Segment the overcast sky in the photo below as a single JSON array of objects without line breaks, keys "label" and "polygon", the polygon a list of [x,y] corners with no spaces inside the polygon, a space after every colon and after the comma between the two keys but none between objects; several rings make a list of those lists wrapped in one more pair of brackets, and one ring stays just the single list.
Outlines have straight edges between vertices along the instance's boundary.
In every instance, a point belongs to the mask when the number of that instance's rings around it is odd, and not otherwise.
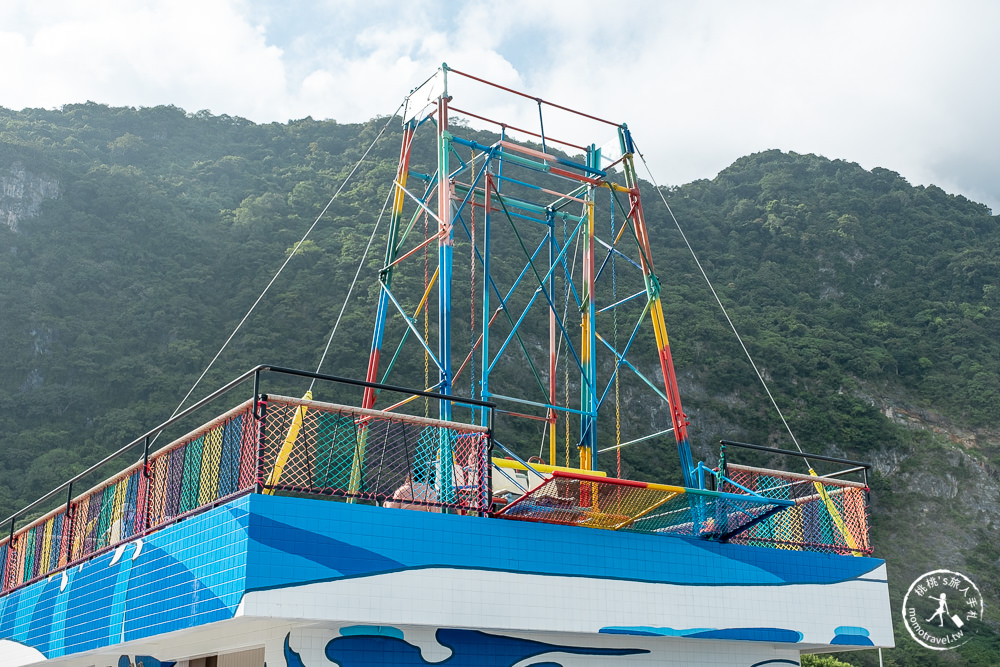
[{"label": "overcast sky", "polygon": [[740,156],[772,148],[843,159],[899,172],[913,184],[935,184],[1000,210],[1000,3],[989,0],[816,2],[776,0],[716,2],[544,0],[483,1],[410,0],[4,0],[0,5],[0,107],[55,107],[89,100],[119,106],[173,104],[191,112],[205,109],[267,123],[311,116],[352,123],[394,112],[404,95],[442,63],[614,121],[627,121],[659,184],[675,185],[713,176]]}]

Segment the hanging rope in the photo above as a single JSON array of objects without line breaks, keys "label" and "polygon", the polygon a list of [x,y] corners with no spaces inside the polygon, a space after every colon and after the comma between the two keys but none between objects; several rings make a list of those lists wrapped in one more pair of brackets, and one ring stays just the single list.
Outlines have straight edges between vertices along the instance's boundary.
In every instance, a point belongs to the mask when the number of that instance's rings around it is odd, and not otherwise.
[{"label": "hanging rope", "polygon": [[[565,466],[570,467],[570,415],[568,410],[569,404],[569,353],[567,352],[563,360],[564,372],[565,407],[564,412]],[[565,290],[564,297],[563,322],[567,321],[571,287],[575,274],[575,270],[582,233],[577,235],[569,277],[564,275]],[[568,223],[564,216],[563,235],[563,248],[568,243]],[[564,336],[560,336],[557,345],[556,360],[557,366],[560,358]]]},{"label": "hanging rope", "polygon": [[[323,353],[317,365],[316,372],[320,371],[327,355],[362,269],[366,261],[367,257],[383,217],[393,193],[390,187],[375,224],[346,295],[337,318],[329,336]],[[365,153],[367,155],[388,126],[389,122],[406,102],[406,99],[387,121],[373,143]],[[316,380],[314,378],[310,384],[310,391],[312,390]],[[343,184],[334,197],[338,195],[344,186]]]},{"label": "hanging rope", "polygon": [[[429,384],[429,354],[427,350],[429,343],[429,308],[425,307],[423,311],[424,360],[424,383],[425,391]],[[424,258],[424,294],[427,295],[429,283],[429,252],[428,247],[429,223],[427,210],[425,208],[423,217],[424,227],[423,260]],[[424,396],[424,418],[429,417],[429,398]]]},{"label": "hanging rope", "polygon": [[[763,376],[738,331],[692,247],[658,184],[653,176],[644,156],[636,145],[636,152],[639,156],[654,187],[660,197],[706,283],[739,343],[790,437],[796,448],[800,453],[804,453],[799,443],[772,394]],[[808,468],[813,469],[810,463],[804,459]]]},{"label": "hanging rope", "polygon": [[[661,190],[653,177],[650,169],[643,155],[635,148],[653,184],[672,219],[690,253],[710,290],[741,346],[763,387],[775,410],[799,453],[803,455],[803,460],[812,476],[818,475],[808,460],[761,373],[699,260]],[[822,499],[835,523],[849,545],[854,548],[853,540],[841,517],[839,512],[829,497],[824,486],[819,482],[814,482],[814,486]],[[856,550],[854,555],[861,555]]]},{"label": "hanging rope", "polygon": [[[803,459],[811,476],[818,477],[817,473],[809,461],[783,414],[767,384],[710,280],[677,220],[665,197],[657,184],[643,155],[636,149],[653,184],[673,221],[712,294],[730,326],[780,419],[799,453],[803,455]],[[861,552],[856,550],[857,546],[839,511],[821,482],[815,480],[814,487],[822,500],[835,524],[855,556],[860,556]]]},{"label": "hanging rope", "polygon": [[569,402],[569,364],[564,362],[564,392],[565,396],[564,407],[564,438],[565,442],[564,447],[565,451],[564,458],[564,466],[570,467],[570,415],[568,410]]},{"label": "hanging rope", "polygon": [[[288,264],[327,212],[333,203],[351,180],[358,169],[384,134],[389,125],[406,103],[405,99],[387,119],[385,123],[375,138],[313,222],[257,298],[181,401],[171,416],[171,419],[178,414],[185,403],[202,381],[251,315]],[[334,327],[334,334],[344,311],[343,307]],[[328,353],[324,350],[323,359]],[[353,281],[350,289],[354,287]],[[332,341],[333,332],[330,337]],[[347,302],[345,298],[345,308]]]}]

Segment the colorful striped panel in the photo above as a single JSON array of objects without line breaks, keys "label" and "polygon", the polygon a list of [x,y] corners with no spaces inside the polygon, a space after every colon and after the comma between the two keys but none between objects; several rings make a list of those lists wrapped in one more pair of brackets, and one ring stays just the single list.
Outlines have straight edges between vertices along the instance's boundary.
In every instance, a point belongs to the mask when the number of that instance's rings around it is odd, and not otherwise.
[{"label": "colorful striped panel", "polygon": [[[846,480],[829,478],[729,464],[724,489],[739,492],[736,484],[766,496],[786,498],[795,502],[795,507],[774,515],[754,525],[733,538],[736,543],[775,548],[860,555],[871,553],[867,512],[866,489],[862,483]],[[823,488],[822,495],[816,485]]]},{"label": "colorful striped panel", "polygon": [[184,464],[185,475],[183,475],[178,512],[182,514],[198,507],[199,490],[201,478],[201,465],[204,443],[204,435],[185,445]]},{"label": "colorful striped panel", "polygon": [[268,403],[265,437],[262,446],[262,469],[270,472],[264,485],[268,493],[279,492],[355,497],[392,507],[424,508],[433,511],[439,506],[481,512],[488,508],[489,494],[485,481],[486,441],[483,432],[470,427],[402,415],[360,411],[356,409],[311,401],[272,396]]},{"label": "colorful striped panel", "polygon": [[244,420],[242,414],[225,424],[222,438],[219,470],[218,493],[219,497],[226,497],[233,493],[239,488],[240,480],[239,476],[240,468],[241,434]]},{"label": "colorful striped panel", "polygon": [[222,454],[222,445],[225,428],[224,423],[209,431],[204,438],[199,480],[198,506],[203,506],[214,502],[219,496],[219,480],[220,472],[219,468]]},{"label": "colorful striped panel", "polygon": [[164,490],[165,498],[165,505],[162,520],[167,521],[180,514],[181,500],[181,491],[184,481],[184,477],[186,457],[186,445],[172,450],[168,453],[169,458],[167,474],[167,482]]}]

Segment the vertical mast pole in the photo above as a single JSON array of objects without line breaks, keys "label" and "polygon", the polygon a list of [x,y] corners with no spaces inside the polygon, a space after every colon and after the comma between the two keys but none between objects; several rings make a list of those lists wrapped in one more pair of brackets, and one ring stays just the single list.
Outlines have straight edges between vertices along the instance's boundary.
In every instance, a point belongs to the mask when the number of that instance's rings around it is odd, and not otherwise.
[{"label": "vertical mast pole", "polygon": [[[548,400],[550,406],[555,406],[557,399],[556,377],[557,367],[556,351],[557,347],[557,327],[555,306],[556,302],[555,285],[555,259],[557,255],[557,244],[554,213],[550,208],[547,212],[549,257],[549,274],[548,285],[550,306],[549,311],[549,395]],[[557,457],[556,446],[557,432],[557,414],[554,407],[549,407],[546,414],[549,439],[549,465],[556,465]]]},{"label": "vertical mast pole", "polygon": [[[453,186],[449,166],[452,136],[448,129],[448,113],[447,66],[443,64],[444,89],[438,100],[438,215],[440,222],[438,245],[439,256],[438,307],[438,353],[441,366],[439,376],[439,392],[449,396],[452,392],[451,335],[451,308],[452,268],[454,233],[451,208]],[[448,430],[441,429],[437,483],[439,487],[439,497],[442,502],[452,502],[454,495],[453,458],[452,445]],[[450,401],[440,400],[439,419],[452,420],[452,405]]]},{"label": "vertical mast pole", "polygon": [[[438,319],[439,337],[438,352],[441,368],[439,375],[439,393],[451,395],[451,293],[452,263],[454,235],[451,212],[451,192],[452,184],[449,172],[449,155],[451,148],[451,135],[448,131],[448,100],[446,91],[438,100],[438,213],[439,220],[438,257],[439,266],[438,295],[439,300]],[[451,403],[447,401],[440,401],[440,419],[451,419]]]},{"label": "vertical mast pole", "polygon": [[[485,171],[484,196],[484,214],[482,256],[483,268],[482,293],[481,340],[481,360],[480,399],[484,401],[490,401],[489,370],[490,366],[489,347],[489,327],[492,316],[490,309],[491,241],[491,215],[493,182],[489,168]],[[487,425],[484,421],[481,425]]]},{"label": "vertical mast pole", "polygon": [[685,484],[688,488],[696,486],[693,461],[687,429],[687,418],[683,411],[667,335],[660,294],[660,284],[654,272],[648,232],[641,204],[633,157],[634,151],[631,136],[626,126],[622,124],[618,132],[624,157],[622,162],[629,195],[630,210],[628,217],[633,226],[640,252],[640,260],[645,279],[647,295],[667,398]]},{"label": "vertical mast pole", "polygon": [[[581,382],[581,412],[580,467],[585,470],[591,470],[596,462],[597,445],[596,422],[598,403],[598,395],[596,381],[596,361],[595,357],[596,341],[595,319],[596,315],[595,281],[594,212],[594,186],[590,185],[587,190],[586,203],[587,230],[584,237],[583,278],[585,292],[582,307],[582,316],[581,329],[582,333],[581,356],[582,367]],[[587,157],[588,166],[593,167],[598,154],[594,146],[589,146]]]}]

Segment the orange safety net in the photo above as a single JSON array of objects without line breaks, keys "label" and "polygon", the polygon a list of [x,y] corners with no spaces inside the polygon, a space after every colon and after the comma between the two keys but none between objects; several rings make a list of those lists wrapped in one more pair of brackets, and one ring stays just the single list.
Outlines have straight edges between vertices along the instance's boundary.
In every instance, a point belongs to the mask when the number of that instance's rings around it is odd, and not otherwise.
[{"label": "orange safety net", "polygon": [[488,435],[482,427],[272,395],[267,401],[245,403],[150,455],[147,466],[143,460],[70,501],[68,516],[64,505],[0,541],[0,594],[47,576],[68,564],[86,559],[176,520],[260,487],[266,493],[288,493],[344,497],[388,507],[483,514],[488,508]]},{"label": "orange safety net", "polygon": [[[869,538],[867,491],[863,483],[825,477],[821,477],[728,464],[726,471],[727,480],[722,490],[744,493],[739,487],[767,497],[792,501],[794,506],[759,522],[732,538],[731,542],[776,548],[861,555],[873,552]],[[818,485],[822,486],[825,493],[820,493]]]},{"label": "orange safety net", "polygon": [[337,496],[391,507],[440,511],[444,507],[480,513],[488,510],[489,494],[487,490],[488,438],[484,427],[271,395],[267,403],[267,423],[261,448],[261,470],[265,472],[262,482],[265,492],[288,492],[300,494]]},{"label": "orange safety net", "polygon": [[0,544],[0,591],[4,592],[41,578],[70,563],[88,558],[215,503],[249,491],[254,487],[257,434],[257,423],[253,416],[253,404],[247,402],[149,456],[148,468],[142,460],[69,502],[69,516],[64,506],[31,523]]},{"label": "orange safety net", "polygon": [[556,470],[542,483],[497,513],[502,518],[615,530],[724,539],[792,503],[784,501],[673,486],[599,477]]}]

